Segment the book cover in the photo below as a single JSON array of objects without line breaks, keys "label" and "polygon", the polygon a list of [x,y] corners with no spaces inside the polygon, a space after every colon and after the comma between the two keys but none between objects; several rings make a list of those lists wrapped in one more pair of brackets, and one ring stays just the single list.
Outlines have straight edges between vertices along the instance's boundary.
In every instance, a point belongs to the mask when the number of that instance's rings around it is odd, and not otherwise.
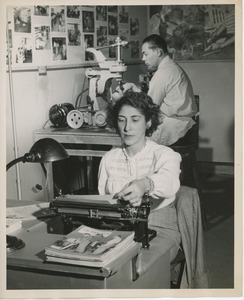
[{"label": "book cover", "polygon": [[82,225],[64,237],[58,240],[51,245],[45,248],[45,255],[68,259],[78,260],[95,261],[104,261],[111,256],[115,255],[119,255],[119,252],[129,244],[134,242],[134,231],[124,231],[104,230],[98,229],[83,225]]}]

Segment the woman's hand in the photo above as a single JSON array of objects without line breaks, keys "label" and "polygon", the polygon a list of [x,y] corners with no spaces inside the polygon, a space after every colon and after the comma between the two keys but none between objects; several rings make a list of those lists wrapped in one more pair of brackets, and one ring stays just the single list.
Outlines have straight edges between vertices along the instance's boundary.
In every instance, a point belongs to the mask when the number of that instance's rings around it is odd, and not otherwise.
[{"label": "woman's hand", "polygon": [[123,188],[120,192],[115,194],[114,197],[115,198],[121,198],[126,201],[128,201],[134,206],[140,206],[142,201],[142,199],[145,193],[149,190],[148,185],[151,183],[149,183],[147,178],[142,178],[144,179],[136,180],[135,180],[131,182]]}]

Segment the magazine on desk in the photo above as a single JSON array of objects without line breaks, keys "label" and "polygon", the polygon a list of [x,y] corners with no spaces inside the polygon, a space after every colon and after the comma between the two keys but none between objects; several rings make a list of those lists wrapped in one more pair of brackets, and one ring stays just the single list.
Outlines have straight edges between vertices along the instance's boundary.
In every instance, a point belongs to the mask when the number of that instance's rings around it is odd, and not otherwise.
[{"label": "magazine on desk", "polygon": [[118,257],[127,249],[136,244],[134,240],[134,231],[124,231],[104,230],[98,229],[83,225],[82,225],[64,237],[45,248],[46,260],[80,265],[93,266],[101,267],[108,263],[109,261]]},{"label": "magazine on desk", "polygon": [[90,267],[101,268],[106,267],[123,256],[129,254],[133,256],[137,255],[139,251],[141,248],[140,244],[133,241],[132,242],[119,251],[115,254],[111,255],[106,259],[103,261],[94,261],[84,260],[70,259],[52,256],[46,255],[46,261],[48,262],[52,262],[66,264],[81,266]]}]

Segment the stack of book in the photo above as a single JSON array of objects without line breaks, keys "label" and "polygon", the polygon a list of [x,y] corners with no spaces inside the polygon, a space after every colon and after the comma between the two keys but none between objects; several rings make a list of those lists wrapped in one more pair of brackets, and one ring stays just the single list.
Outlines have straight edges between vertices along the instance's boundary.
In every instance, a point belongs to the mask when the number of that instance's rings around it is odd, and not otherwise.
[{"label": "stack of book", "polygon": [[59,240],[58,240],[49,246],[45,248],[46,262],[55,262],[76,265],[94,267],[104,267],[124,254],[137,244],[134,240],[134,231],[124,231],[102,230],[83,225],[81,226]]}]

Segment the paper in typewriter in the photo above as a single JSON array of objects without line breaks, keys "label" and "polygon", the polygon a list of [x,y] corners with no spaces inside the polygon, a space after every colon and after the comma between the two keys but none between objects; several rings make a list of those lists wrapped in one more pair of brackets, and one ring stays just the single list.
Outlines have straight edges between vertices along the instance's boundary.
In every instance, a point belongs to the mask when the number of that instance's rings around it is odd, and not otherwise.
[{"label": "paper in typewriter", "polygon": [[120,255],[120,252],[129,246],[135,244],[134,240],[134,231],[125,231],[103,230],[92,228],[88,226],[82,225],[64,237],[62,239],[58,240],[48,247],[45,248],[45,253],[47,257],[47,260],[55,261],[56,257],[58,262],[60,258],[65,259],[64,263],[69,263],[69,260],[74,260],[81,263],[76,263],[82,265],[81,261],[87,262],[83,265],[89,265],[88,261],[93,262],[102,262]]},{"label": "paper in typewriter", "polygon": [[110,205],[117,204],[118,199],[113,199],[112,195],[63,195],[59,197],[54,201],[59,201],[59,200],[63,202],[67,201],[67,203],[85,203],[83,204],[87,203],[91,204],[91,203],[95,204],[104,205]]}]

